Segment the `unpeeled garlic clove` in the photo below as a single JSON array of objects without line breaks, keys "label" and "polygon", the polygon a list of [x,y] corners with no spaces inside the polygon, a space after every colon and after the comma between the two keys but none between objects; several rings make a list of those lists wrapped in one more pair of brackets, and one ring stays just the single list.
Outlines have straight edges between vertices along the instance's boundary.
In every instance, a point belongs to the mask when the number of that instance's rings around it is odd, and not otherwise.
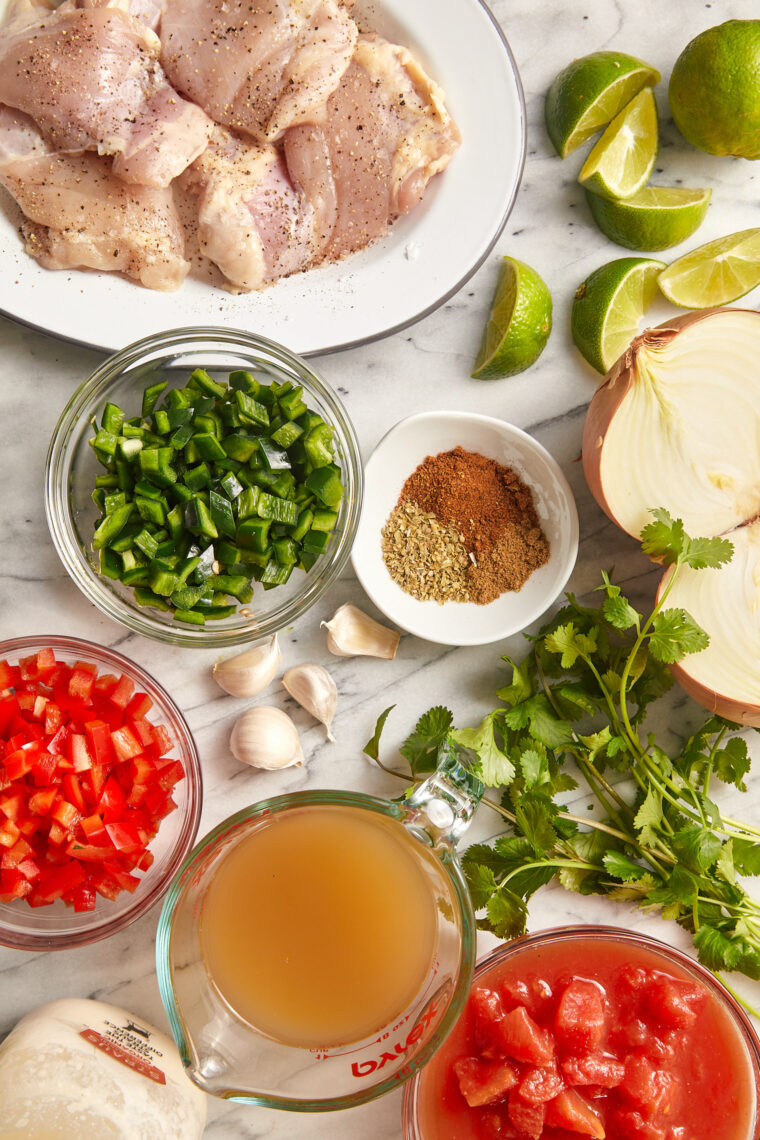
[{"label": "unpeeled garlic clove", "polygon": [[291,696],[316,719],[324,725],[328,741],[334,741],[331,726],[337,707],[338,692],[335,682],[329,673],[323,666],[316,664],[303,664],[287,670],[282,679],[282,684]]},{"label": "unpeeled garlic clove", "polygon": [[346,603],[337,610],[330,621],[321,623],[328,631],[327,646],[330,652],[338,656],[366,655],[387,659],[394,659],[400,639],[400,633],[382,625],[352,604]]},{"label": "unpeeled garlic clove", "polygon": [[230,747],[233,754],[239,761],[261,769],[273,770],[303,764],[304,758],[297,729],[291,718],[280,709],[269,706],[257,706],[245,711],[236,721],[231,734]]},{"label": "unpeeled garlic clove", "polygon": [[238,697],[252,697],[263,691],[275,677],[282,658],[276,632],[269,641],[253,647],[236,656],[217,663],[213,669],[213,675],[218,684],[229,694]]}]

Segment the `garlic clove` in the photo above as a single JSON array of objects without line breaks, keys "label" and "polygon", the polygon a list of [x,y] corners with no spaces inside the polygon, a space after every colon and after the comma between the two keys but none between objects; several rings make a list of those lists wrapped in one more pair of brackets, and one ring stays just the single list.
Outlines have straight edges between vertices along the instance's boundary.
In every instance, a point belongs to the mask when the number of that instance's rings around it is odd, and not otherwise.
[{"label": "garlic clove", "polygon": [[321,623],[328,631],[327,646],[330,652],[338,656],[366,655],[387,659],[394,659],[400,639],[400,633],[382,625],[352,604],[346,603],[337,610],[330,621]]},{"label": "garlic clove", "polygon": [[237,697],[252,697],[263,691],[275,677],[281,660],[277,633],[269,641],[253,647],[236,656],[217,663],[213,669],[213,675],[218,684],[228,693]]},{"label": "garlic clove", "polygon": [[280,709],[269,706],[257,706],[245,711],[236,721],[230,737],[230,748],[236,759],[253,767],[272,770],[303,764],[305,759],[296,726],[290,717]]},{"label": "garlic clove", "polygon": [[324,725],[328,741],[335,742],[330,728],[337,708],[338,693],[336,684],[330,674],[323,666],[315,664],[303,664],[287,670],[282,679],[282,684],[290,695],[316,719]]}]

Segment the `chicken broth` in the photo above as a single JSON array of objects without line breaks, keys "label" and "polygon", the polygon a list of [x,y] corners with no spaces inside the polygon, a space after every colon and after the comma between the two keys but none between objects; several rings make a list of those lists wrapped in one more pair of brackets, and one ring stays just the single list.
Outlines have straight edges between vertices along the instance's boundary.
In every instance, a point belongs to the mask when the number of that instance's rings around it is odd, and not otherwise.
[{"label": "chicken broth", "polygon": [[310,806],[267,817],[222,860],[207,890],[200,919],[202,953],[209,978],[234,1012],[254,1028],[284,1043],[308,1048],[337,1046],[355,1042],[390,1024],[420,991],[432,965],[437,932],[439,896],[448,899],[445,874],[437,859],[397,822],[372,811],[340,806]]}]

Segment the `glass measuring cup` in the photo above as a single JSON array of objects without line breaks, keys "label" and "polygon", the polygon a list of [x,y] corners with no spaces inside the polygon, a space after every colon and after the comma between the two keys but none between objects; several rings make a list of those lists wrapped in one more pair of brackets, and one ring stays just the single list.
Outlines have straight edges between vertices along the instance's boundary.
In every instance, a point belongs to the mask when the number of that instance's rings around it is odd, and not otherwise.
[{"label": "glass measuring cup", "polygon": [[[399,1086],[425,1064],[445,1038],[461,1013],[472,979],[475,951],[475,922],[468,892],[455,851],[455,844],[468,825],[482,794],[483,784],[451,754],[403,801],[388,801],[364,794],[328,790],[286,795],[259,802],[222,822],[191,853],[168,891],[157,930],[157,971],[160,992],[179,1051],[191,1079],[209,1094],[241,1102],[294,1111],[323,1111],[356,1106]],[[414,996],[386,1022],[361,1039],[338,1044],[293,1045],[256,1028],[235,1011],[210,974],[202,940],[204,909],[212,883],[224,860],[259,829],[274,826],[284,813],[308,813],[325,807],[369,815],[407,845],[431,894],[434,925],[431,960]],[[240,904],[255,907],[255,899]]]}]

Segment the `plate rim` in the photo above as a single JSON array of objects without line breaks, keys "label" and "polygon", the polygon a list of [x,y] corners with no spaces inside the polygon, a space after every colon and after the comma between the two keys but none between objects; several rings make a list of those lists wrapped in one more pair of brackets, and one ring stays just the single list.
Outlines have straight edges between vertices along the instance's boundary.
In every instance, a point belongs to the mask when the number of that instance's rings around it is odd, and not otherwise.
[{"label": "plate rim", "polygon": [[[520,119],[519,147],[520,151],[516,167],[516,176],[499,221],[492,236],[479,256],[456,283],[422,310],[382,330],[337,344],[313,349],[297,349],[299,357],[309,358],[341,352],[375,343],[406,329],[424,319],[440,308],[464,286],[484,263],[502,234],[512,210],[522,182],[527,152],[527,114],[523,84],[515,58],[503,28],[485,0],[460,0],[466,4],[475,4],[482,9],[501,43],[514,80]],[[85,339],[52,329],[27,317],[16,315],[0,302],[0,315],[29,330],[52,337],[59,341],[108,355],[122,350],[126,345],[104,345],[93,339]]]}]

